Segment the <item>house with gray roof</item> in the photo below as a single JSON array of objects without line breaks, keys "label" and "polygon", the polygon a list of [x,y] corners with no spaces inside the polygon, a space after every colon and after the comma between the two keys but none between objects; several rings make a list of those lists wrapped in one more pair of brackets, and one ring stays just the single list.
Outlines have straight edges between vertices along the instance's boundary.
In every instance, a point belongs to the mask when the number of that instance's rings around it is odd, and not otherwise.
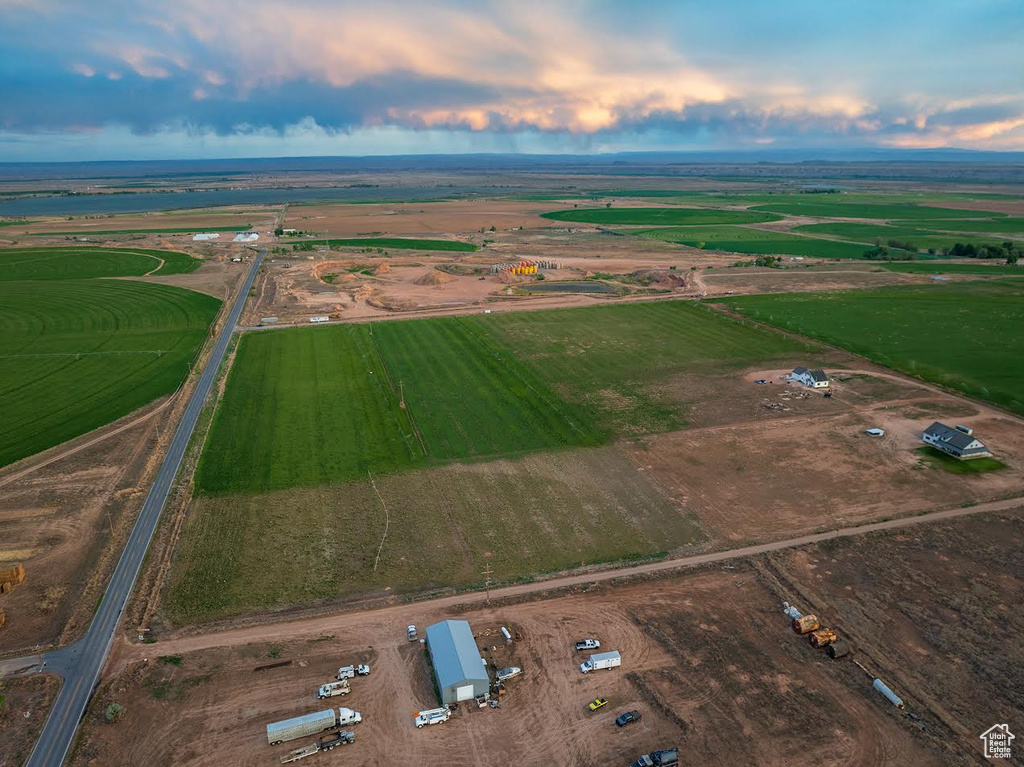
[{"label": "house with gray roof", "polygon": [[830,383],[829,378],[823,370],[819,369],[809,369],[802,366],[797,366],[790,375],[789,378],[811,388],[830,388]]},{"label": "house with gray roof", "polygon": [[972,429],[961,425],[950,427],[940,422],[935,422],[922,433],[922,441],[931,446],[961,460],[991,456],[991,453],[985,444],[975,437]]},{"label": "house with gray roof", "polygon": [[469,700],[489,692],[490,682],[485,663],[481,657],[468,622],[464,620],[448,620],[429,626],[426,630],[426,642],[442,703],[447,704]]}]

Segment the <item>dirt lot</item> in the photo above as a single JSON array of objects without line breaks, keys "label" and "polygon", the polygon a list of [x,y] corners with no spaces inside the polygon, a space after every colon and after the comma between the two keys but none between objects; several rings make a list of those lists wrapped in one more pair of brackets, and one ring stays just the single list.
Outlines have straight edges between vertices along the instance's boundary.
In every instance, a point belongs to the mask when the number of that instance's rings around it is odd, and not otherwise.
[{"label": "dirt lot", "polygon": [[[605,585],[546,600],[444,611],[425,603],[308,621],[118,649],[116,661],[89,714],[74,764],[274,764],[288,746],[266,746],[263,726],[270,721],[325,708],[311,694],[340,665],[369,660],[374,674],[353,682],[353,693],[337,702],[364,713],[348,758],[365,763],[501,765],[623,765],[649,749],[677,744],[698,763],[778,765],[859,764],[978,764],[978,734],[994,721],[1018,721],[1024,710],[1019,684],[1024,624],[1011,608],[1024,594],[1019,562],[1024,516],[1015,512],[984,515],[826,544],[637,584]],[[498,710],[460,709],[447,724],[419,731],[412,726],[413,712],[436,704],[421,650],[403,640],[405,623],[424,625],[448,616],[468,619],[496,666],[519,665],[526,673],[510,684]],[[833,662],[791,632],[780,608],[782,598],[815,612],[854,643],[854,658],[888,682],[908,704],[900,713],[871,689],[870,678],[849,660]],[[570,643],[591,635],[623,654],[623,668],[582,677]],[[620,711],[640,709],[643,722],[619,731],[611,721]],[[102,723],[101,712],[114,701],[126,706],[126,717],[115,726]],[[525,638],[506,649],[498,639],[501,624]],[[611,705],[592,715],[584,706],[597,695],[608,697]],[[256,672],[255,666],[289,660],[287,667]]]},{"label": "dirt lot", "polygon": [[831,265],[781,269],[744,268],[703,270],[699,274],[708,295],[722,295],[731,291],[736,294],[865,289],[914,282],[928,282],[928,275],[914,275],[895,272],[870,266]]},{"label": "dirt lot", "polygon": [[[240,231],[248,225],[264,227],[272,225],[279,211],[279,207],[267,208],[245,206],[233,208],[221,208],[209,210],[100,215],[74,217],[34,218],[24,225],[16,224],[4,228],[4,237],[29,233],[42,234],[49,232],[73,232],[81,236],[89,236],[90,232],[141,229],[173,229],[192,228],[199,232],[205,227],[237,227]],[[233,235],[229,232],[221,232],[221,239],[230,240]]]},{"label": "dirt lot", "polygon": [[[751,371],[742,382],[758,395],[726,389],[722,398],[692,411],[699,428],[651,437],[631,449],[637,467],[658,481],[675,500],[694,511],[711,537],[734,543],[781,538],[886,517],[1004,497],[1024,492],[1024,427],[1017,419],[906,383],[857,373],[839,373],[833,399],[780,380],[783,371]],[[953,474],[926,466],[915,451],[920,445],[920,432],[936,419],[972,425],[1008,468],[980,475]],[[868,437],[863,430],[879,426],[887,431],[883,438]],[[773,385],[755,386],[752,378],[772,379]],[[730,393],[731,410],[722,406]]]},{"label": "dirt lot", "polygon": [[283,227],[324,235],[345,236],[388,234],[460,234],[479,233],[493,226],[498,230],[544,227],[552,223],[538,214],[561,207],[560,203],[544,202],[526,202],[507,200],[480,200],[425,203],[366,204],[346,205],[290,206]]},{"label": "dirt lot", "polygon": [[59,680],[53,676],[37,674],[29,677],[0,680],[0,767],[13,767],[22,765],[27,758],[59,689]]}]

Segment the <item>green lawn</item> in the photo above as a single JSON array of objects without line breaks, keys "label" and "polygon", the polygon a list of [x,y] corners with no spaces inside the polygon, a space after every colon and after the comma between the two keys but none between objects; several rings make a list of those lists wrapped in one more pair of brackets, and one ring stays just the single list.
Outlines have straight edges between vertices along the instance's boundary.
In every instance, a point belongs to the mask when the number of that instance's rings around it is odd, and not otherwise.
[{"label": "green lawn", "polygon": [[728,305],[748,316],[851,350],[884,365],[953,388],[1024,414],[1024,280],[998,280],[882,289],[831,294],[756,296],[725,300]]},{"label": "green lawn", "polygon": [[781,254],[807,257],[856,259],[862,257],[866,246],[800,236],[781,232],[775,232],[736,226],[713,226],[709,227],[682,227],[645,230],[631,233],[655,239],[704,249],[747,254]]},{"label": "green lawn", "polygon": [[466,252],[474,252],[479,247],[472,243],[453,240],[421,239],[381,237],[367,238],[329,239],[308,240],[310,239],[284,241],[283,244],[299,244],[310,243],[316,245],[324,245],[332,248],[339,247],[401,249]]},{"label": "green lawn", "polygon": [[0,282],[0,466],[6,465],[108,423],[174,390],[183,381],[221,302],[211,297],[174,287],[130,281],[50,279],[45,281]]},{"label": "green lawn", "polygon": [[994,458],[989,457],[966,460],[960,460],[930,446],[926,445],[916,449],[924,463],[933,468],[940,469],[950,473],[961,474],[975,474],[991,472],[1005,468],[1006,464]]},{"label": "green lawn", "polygon": [[911,204],[889,203],[867,203],[844,201],[840,195],[835,195],[839,199],[817,200],[797,200],[781,202],[774,202],[757,206],[754,210],[795,215],[837,218],[858,218],[888,220],[893,219],[915,219],[984,218],[1001,217],[1006,214],[983,211],[950,209]]},{"label": "green lawn", "polygon": [[189,273],[198,268],[203,262],[185,254],[172,251],[136,249],[89,247],[44,247],[8,249],[0,250],[0,281],[25,280],[57,280],[123,276],[139,276],[151,273],[158,275]]},{"label": "green lawn", "polygon": [[780,220],[780,216],[767,213],[696,208],[665,208],[585,208],[544,213],[542,217],[552,220],[611,225],[696,225],[757,223]]},{"label": "green lawn", "polygon": [[1024,266],[1003,265],[985,260],[980,260],[975,263],[908,262],[895,262],[883,264],[885,268],[892,271],[935,274],[969,274],[1002,276],[1012,275],[1024,277]]},{"label": "green lawn", "polygon": [[[206,494],[240,491],[256,492],[355,480],[374,475],[447,461],[516,454],[538,449],[599,443],[604,435],[579,408],[562,401],[534,375],[474,334],[471,326],[457,319],[446,319],[298,329],[248,334],[242,340],[197,473],[197,490]],[[398,406],[403,392],[407,408]]]},{"label": "green lawn", "polygon": [[966,234],[943,233],[927,229],[927,222],[922,222],[917,225],[913,222],[906,222],[900,226],[837,222],[806,225],[795,227],[793,231],[839,238],[873,245],[876,239],[881,239],[883,245],[892,239],[911,243],[919,249],[934,248],[938,250],[951,248],[955,243],[996,244],[1002,241],[996,238]]}]

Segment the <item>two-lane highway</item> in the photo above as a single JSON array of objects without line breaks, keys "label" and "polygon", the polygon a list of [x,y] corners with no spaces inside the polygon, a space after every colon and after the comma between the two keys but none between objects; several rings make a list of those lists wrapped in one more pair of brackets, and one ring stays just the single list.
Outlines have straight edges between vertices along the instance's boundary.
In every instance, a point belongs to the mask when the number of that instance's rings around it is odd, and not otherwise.
[{"label": "two-lane highway", "polygon": [[47,669],[63,674],[63,685],[28,762],[28,767],[59,767],[66,757],[108,654],[123,612],[143,563],[153,535],[201,411],[207,398],[265,253],[262,249],[252,263],[185,411],[108,586],[95,616],[84,638],[75,644],[46,655]]}]

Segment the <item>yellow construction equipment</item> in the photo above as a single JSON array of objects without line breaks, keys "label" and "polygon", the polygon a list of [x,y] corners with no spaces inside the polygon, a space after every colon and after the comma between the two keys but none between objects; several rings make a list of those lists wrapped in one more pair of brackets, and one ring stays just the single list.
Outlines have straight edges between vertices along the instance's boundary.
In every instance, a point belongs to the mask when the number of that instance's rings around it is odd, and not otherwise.
[{"label": "yellow construction equipment", "polygon": [[795,633],[802,635],[812,632],[820,628],[820,622],[816,615],[805,615],[792,621],[792,627]]},{"label": "yellow construction equipment", "polygon": [[810,633],[809,639],[810,643],[813,647],[820,648],[828,646],[838,639],[837,632],[831,628],[821,628]]}]

